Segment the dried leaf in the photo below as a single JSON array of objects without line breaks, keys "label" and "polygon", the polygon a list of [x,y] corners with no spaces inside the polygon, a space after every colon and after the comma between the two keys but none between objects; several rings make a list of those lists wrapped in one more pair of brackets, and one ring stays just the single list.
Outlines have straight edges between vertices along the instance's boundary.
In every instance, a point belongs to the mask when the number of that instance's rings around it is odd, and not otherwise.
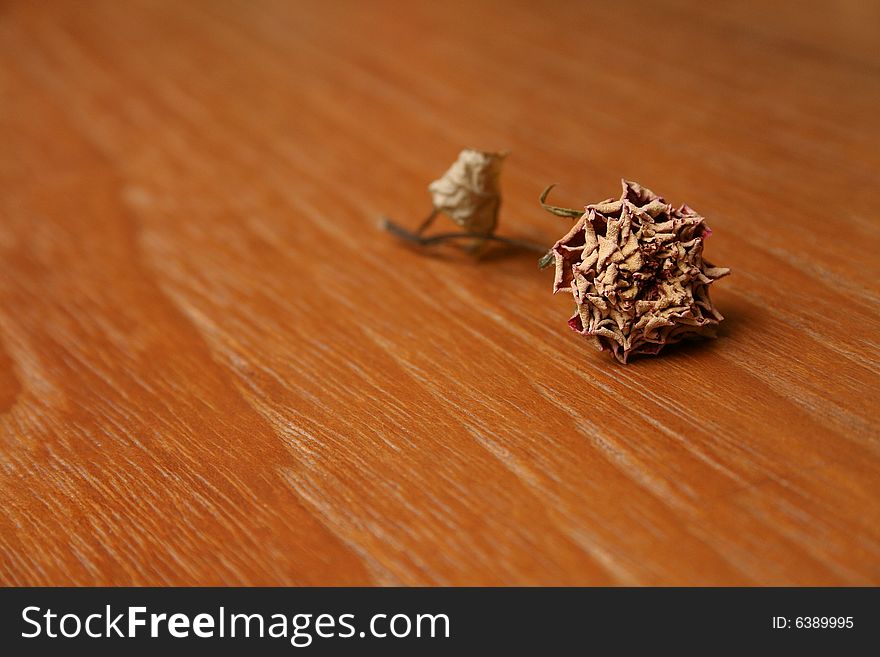
[{"label": "dried leaf", "polygon": [[500,153],[484,152],[472,149],[464,149],[456,161],[443,176],[429,185],[435,209],[447,215],[467,232],[482,235],[491,235],[496,228],[501,199],[499,181],[502,162],[506,154]]},{"label": "dried leaf", "polygon": [[568,233],[551,248],[556,267],[554,293],[564,289],[573,294],[577,309],[569,324],[572,329],[592,338],[599,349],[608,351],[623,364],[633,354],[656,354],[666,345],[691,337],[712,336],[723,317],[710,300],[708,287],[715,280],[729,274],[729,269],[712,266],[702,259],[703,243],[710,232],[703,218],[685,204],[676,210],[650,190],[636,183],[624,180],[622,197],[590,205]]}]

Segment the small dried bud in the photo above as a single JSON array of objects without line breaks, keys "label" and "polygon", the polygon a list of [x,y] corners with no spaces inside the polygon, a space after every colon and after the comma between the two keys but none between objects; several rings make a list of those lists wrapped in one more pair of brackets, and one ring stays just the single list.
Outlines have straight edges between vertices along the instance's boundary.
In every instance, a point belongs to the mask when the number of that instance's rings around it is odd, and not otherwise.
[{"label": "small dried bud", "polygon": [[[574,226],[550,251],[556,266],[554,293],[566,288],[573,294],[577,309],[569,324],[572,329],[592,338],[600,350],[607,350],[623,364],[632,354],[657,354],[665,345],[696,336],[713,336],[722,318],[710,299],[708,286],[715,280],[729,274],[729,269],[714,267],[702,259],[703,241],[711,233],[703,218],[685,204],[676,210],[651,191],[635,183],[624,180],[620,200],[611,199],[589,206]],[[544,205],[552,213],[570,217],[573,211]],[[541,198],[542,206],[548,191]]]},{"label": "small dried bud", "polygon": [[435,210],[444,213],[467,232],[483,235],[492,235],[496,227],[501,198],[499,181],[502,163],[506,154],[479,151],[472,149],[465,149],[444,175],[429,185]]},{"label": "small dried bud", "polygon": [[[466,240],[470,242],[466,249],[477,256],[487,242],[504,244],[510,247],[545,253],[546,249],[540,245],[527,241],[495,234],[501,200],[499,181],[502,163],[507,154],[464,149],[458,158],[443,176],[428,185],[433,201],[432,210],[413,232],[385,217],[380,221],[380,227],[402,239],[421,246],[430,246],[457,240]],[[440,213],[448,215],[463,230],[456,232],[426,233]]]}]

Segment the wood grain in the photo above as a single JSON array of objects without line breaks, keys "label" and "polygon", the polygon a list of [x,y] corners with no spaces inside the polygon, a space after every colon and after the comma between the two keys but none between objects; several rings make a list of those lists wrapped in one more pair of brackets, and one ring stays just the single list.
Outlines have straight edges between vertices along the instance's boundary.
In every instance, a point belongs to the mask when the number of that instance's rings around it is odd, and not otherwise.
[{"label": "wood grain", "polygon": [[[0,584],[880,584],[880,515],[878,177],[880,169],[880,9],[871,3],[527,2],[108,2],[3,2],[0,15]],[[502,233],[549,244],[566,232],[566,221],[540,212],[535,199],[545,184],[558,181],[557,202],[575,206],[616,195],[622,175],[702,212],[715,232],[706,253],[734,273],[712,291],[727,320],[719,338],[620,367],[566,328],[572,300],[550,295],[552,273],[536,271],[534,255],[496,249],[477,261],[449,246],[421,253],[376,230],[382,213],[412,226],[429,209],[426,188],[466,145],[511,151],[503,177]]]}]

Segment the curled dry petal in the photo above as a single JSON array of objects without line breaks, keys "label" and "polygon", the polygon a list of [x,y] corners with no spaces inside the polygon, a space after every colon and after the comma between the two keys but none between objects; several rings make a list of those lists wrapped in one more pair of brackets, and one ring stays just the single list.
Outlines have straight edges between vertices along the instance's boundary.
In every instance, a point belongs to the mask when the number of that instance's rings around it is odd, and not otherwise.
[{"label": "curled dry petal", "polygon": [[656,354],[665,346],[689,337],[713,336],[722,317],[709,298],[709,284],[730,273],[727,268],[714,267],[702,259],[703,243],[710,232],[703,217],[684,204],[676,209],[650,190],[636,183],[624,180],[622,197],[590,205],[568,233],[554,245],[551,251],[555,261],[554,293],[566,289],[573,294],[577,309],[569,324],[573,330],[590,337],[601,350],[607,350],[623,364],[634,354]]},{"label": "curled dry petal", "polygon": [[429,185],[435,209],[447,215],[457,224],[468,232],[486,235],[491,235],[495,230],[501,200],[499,181],[502,162],[506,154],[502,153],[484,152],[472,149],[464,149],[458,158],[443,176]]}]

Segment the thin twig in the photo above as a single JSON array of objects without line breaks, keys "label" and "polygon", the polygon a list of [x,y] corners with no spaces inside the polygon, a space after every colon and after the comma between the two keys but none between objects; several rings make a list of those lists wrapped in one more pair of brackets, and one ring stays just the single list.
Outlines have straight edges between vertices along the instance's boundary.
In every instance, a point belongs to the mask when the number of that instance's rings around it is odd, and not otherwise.
[{"label": "thin twig", "polygon": [[432,224],[439,212],[435,207],[431,212],[422,222],[417,229],[416,232],[417,235],[422,235],[427,228]]}]

